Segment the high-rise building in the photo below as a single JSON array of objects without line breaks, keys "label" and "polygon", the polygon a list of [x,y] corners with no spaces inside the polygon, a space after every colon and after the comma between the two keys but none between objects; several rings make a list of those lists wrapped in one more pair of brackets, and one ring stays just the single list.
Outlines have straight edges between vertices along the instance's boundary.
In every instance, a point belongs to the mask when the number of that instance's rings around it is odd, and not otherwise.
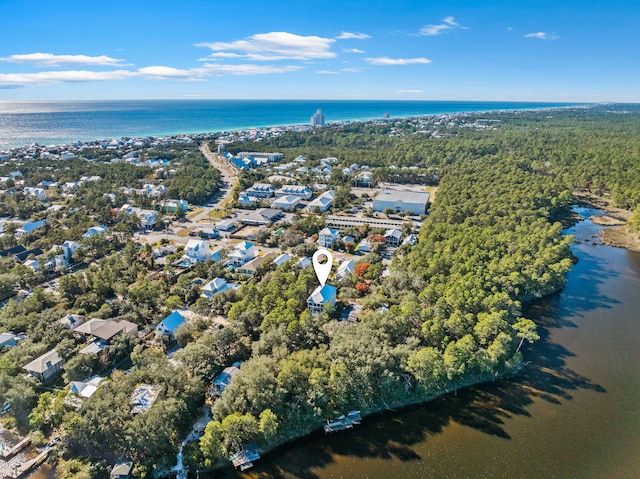
[{"label": "high-rise building", "polygon": [[325,122],[324,116],[321,109],[318,109],[315,114],[311,116],[310,121],[312,127],[317,127],[322,126],[326,123]]}]

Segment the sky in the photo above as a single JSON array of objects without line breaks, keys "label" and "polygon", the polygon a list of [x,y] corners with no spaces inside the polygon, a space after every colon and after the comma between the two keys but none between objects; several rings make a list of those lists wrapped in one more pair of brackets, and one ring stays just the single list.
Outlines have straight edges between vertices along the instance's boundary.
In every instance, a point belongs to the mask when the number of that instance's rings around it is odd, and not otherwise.
[{"label": "sky", "polygon": [[640,102],[640,1],[499,0],[430,2],[425,0],[408,1],[242,0],[152,0],[0,0],[0,100],[201,99],[378,99],[409,100],[479,100],[583,102]]}]

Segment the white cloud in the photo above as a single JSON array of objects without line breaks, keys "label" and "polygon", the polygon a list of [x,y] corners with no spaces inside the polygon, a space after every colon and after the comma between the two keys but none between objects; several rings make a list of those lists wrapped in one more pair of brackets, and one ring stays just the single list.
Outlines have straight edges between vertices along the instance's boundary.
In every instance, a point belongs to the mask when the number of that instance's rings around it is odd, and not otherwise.
[{"label": "white cloud", "polygon": [[206,61],[210,59],[217,58],[241,58],[244,56],[242,55],[237,53],[225,52],[213,52],[205,58],[202,58],[198,60],[201,61]]},{"label": "white cloud", "polygon": [[246,39],[229,42],[200,43],[195,45],[210,48],[215,54],[220,53],[238,52],[242,56],[251,60],[259,61],[274,60],[304,60],[333,58],[337,55],[329,49],[335,41],[334,39],[315,36],[302,36],[284,32],[268,32],[270,33],[256,34],[251,36]]},{"label": "white cloud", "polygon": [[12,63],[25,64],[32,64],[37,66],[54,67],[80,65],[105,66],[114,66],[123,65],[124,60],[114,58],[104,55],[97,56],[77,55],[59,55],[37,52],[29,54],[16,54],[5,57],[0,57],[0,61]]},{"label": "white cloud", "polygon": [[423,57],[415,58],[397,58],[381,57],[376,58],[366,58],[367,62],[373,65],[397,65],[420,64],[426,64],[431,63],[431,60]]},{"label": "white cloud", "polygon": [[166,66],[150,66],[138,69],[137,72],[142,75],[149,78],[164,79],[174,78],[187,79],[192,79],[201,75],[203,69],[191,69],[187,70],[183,69],[178,69]]},{"label": "white cloud", "polygon": [[398,93],[407,93],[412,94],[419,93],[423,93],[423,90],[417,89],[407,89],[405,90],[398,90]]},{"label": "white cloud", "polygon": [[348,49],[344,49],[342,50],[346,53],[356,53],[360,54],[365,53],[365,51],[355,48],[350,48]]},{"label": "white cloud", "polygon": [[342,68],[341,71],[343,72],[352,73],[356,73],[361,71],[361,69],[356,67],[348,67],[346,68]]},{"label": "white cloud", "polygon": [[4,88],[11,87],[18,87],[30,85],[63,82],[86,82],[116,80],[120,80],[133,77],[137,73],[127,70],[119,70],[100,72],[77,70],[75,71],[49,71],[34,73],[20,73],[0,74],[0,87]]},{"label": "white cloud", "polygon": [[534,38],[544,40],[554,40],[560,37],[554,34],[548,34],[550,33],[539,31],[541,32],[537,32],[529,33],[524,35],[525,38]]},{"label": "white cloud", "polygon": [[468,29],[456,22],[453,16],[449,16],[442,19],[442,23],[438,24],[434,24],[426,25],[421,29],[419,33],[426,36],[433,36],[442,34],[449,30],[456,29]]},{"label": "white cloud", "polygon": [[346,32],[342,31],[340,35],[335,38],[340,39],[356,39],[360,40],[365,39],[369,39],[372,37],[369,35],[364,33],[352,32]]},{"label": "white cloud", "polygon": [[233,65],[213,64],[205,64],[203,68],[206,76],[223,76],[232,75],[239,76],[269,74],[277,74],[295,71],[302,69],[300,66],[289,65],[281,66],[273,66],[249,64],[237,64]]},{"label": "white cloud", "polygon": [[330,75],[339,75],[340,73],[336,71],[324,70],[319,70],[314,72],[317,74]]}]

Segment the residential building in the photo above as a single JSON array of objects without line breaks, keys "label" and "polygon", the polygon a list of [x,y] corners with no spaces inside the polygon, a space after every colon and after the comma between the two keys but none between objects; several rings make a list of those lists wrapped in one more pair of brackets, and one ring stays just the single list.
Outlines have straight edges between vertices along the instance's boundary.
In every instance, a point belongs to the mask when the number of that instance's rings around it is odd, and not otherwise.
[{"label": "residential building", "polygon": [[301,198],[299,196],[291,195],[285,195],[287,196],[282,196],[275,199],[272,203],[272,207],[286,211],[291,211],[295,209],[299,204],[301,202]]},{"label": "residential building", "polygon": [[92,336],[94,339],[104,341],[108,343],[111,339],[121,333],[137,336],[138,326],[134,323],[125,320],[115,321],[111,319],[107,320],[95,318],[75,327],[74,332],[81,333],[88,336]]},{"label": "residential building", "polygon": [[345,277],[354,273],[355,265],[354,260],[346,260],[341,262],[336,273],[336,279],[340,280],[341,279],[345,278]]},{"label": "residential building", "polygon": [[325,227],[319,232],[318,237],[318,245],[324,248],[331,248],[333,244],[339,237],[339,231],[328,227]]},{"label": "residential building", "polygon": [[74,330],[83,324],[84,320],[83,316],[75,314],[67,314],[57,321],[66,329]]},{"label": "residential building", "polygon": [[381,212],[390,209],[395,212],[411,212],[416,215],[425,214],[429,200],[430,194],[427,192],[402,191],[396,190],[383,190],[373,199],[373,207],[374,211]]},{"label": "residential building", "polygon": [[214,392],[220,395],[224,390],[230,383],[233,378],[240,372],[241,362],[235,362],[232,366],[225,368],[222,373],[219,374],[212,383],[215,391]]},{"label": "residential building", "polygon": [[312,212],[318,211],[322,213],[328,211],[332,205],[334,200],[334,190],[328,190],[309,203],[305,208],[305,211]]},{"label": "residential building", "polygon": [[242,241],[235,246],[233,250],[228,256],[228,264],[235,267],[239,267],[251,260],[255,257],[255,247],[253,243],[245,241]]},{"label": "residential building", "polygon": [[30,362],[23,367],[31,376],[39,379],[43,382],[45,382],[57,374],[62,371],[64,361],[55,349],[53,349]]},{"label": "residential building", "polygon": [[226,232],[230,232],[236,229],[236,227],[232,219],[229,218],[216,223],[216,229]]},{"label": "residential building", "polygon": [[267,253],[267,254],[255,258],[251,260],[240,266],[238,272],[242,274],[248,275],[252,275],[256,273],[257,269],[268,260],[273,258],[275,255],[275,253]]},{"label": "residential building", "polygon": [[114,466],[110,473],[110,479],[128,479],[131,477],[131,473],[133,469],[133,462],[122,462],[115,465]]},{"label": "residential building", "polygon": [[85,398],[90,398],[97,390],[100,386],[104,378],[98,376],[94,376],[90,379],[85,381],[71,381],[69,385],[69,392]]},{"label": "residential building", "polygon": [[[358,227],[367,224],[373,228],[382,228],[387,229],[392,228],[396,228],[400,229],[408,220],[403,221],[384,218],[364,217],[333,215],[327,215],[325,220],[327,225],[331,227],[344,228],[352,226]],[[412,224],[416,229],[420,229],[421,223],[413,221]]]},{"label": "residential building", "polygon": [[229,283],[223,278],[218,277],[206,284],[202,288],[202,292],[201,296],[209,299],[216,294],[221,293],[229,289],[229,288],[236,289],[239,285],[233,283]]},{"label": "residential building", "polygon": [[278,189],[275,193],[276,196],[284,196],[291,195],[298,196],[303,199],[308,200],[312,197],[313,192],[305,186],[301,185],[284,185],[282,188]]},{"label": "residential building", "polygon": [[282,211],[278,209],[266,208],[261,208],[245,214],[239,214],[238,217],[239,221],[247,225],[263,226],[276,221],[283,217]]},{"label": "residential building", "polygon": [[276,258],[275,258],[273,262],[276,267],[277,267],[293,258],[287,253],[283,253]]},{"label": "residential building", "polygon": [[393,228],[386,231],[384,235],[385,241],[388,246],[400,246],[402,237],[402,232],[397,229]]},{"label": "residential building", "polygon": [[161,210],[165,212],[176,213],[179,209],[185,212],[188,211],[188,203],[186,200],[172,199],[168,199],[161,204]]},{"label": "residential building", "polygon": [[413,234],[409,234],[402,243],[404,245],[414,246],[417,244],[418,240],[417,236]]},{"label": "residential building", "polygon": [[157,334],[166,335],[172,337],[174,337],[176,331],[181,325],[185,324],[186,320],[178,311],[175,311],[161,321],[155,329]]},{"label": "residential building", "polygon": [[247,195],[258,198],[269,198],[274,196],[276,190],[271,184],[265,183],[255,183],[252,187],[244,191]]},{"label": "residential building", "polygon": [[259,162],[262,160],[265,162],[276,162],[282,160],[284,156],[282,153],[272,152],[273,153],[263,152],[240,152],[237,156],[241,158],[251,158]]},{"label": "residential building", "polygon": [[37,221],[24,223],[21,227],[15,230],[15,237],[19,238],[26,235],[31,233],[36,230],[42,227],[47,223],[46,219]]},{"label": "residential building", "polygon": [[17,340],[15,335],[11,333],[0,333],[0,350],[4,348],[5,347],[13,347],[17,345]]},{"label": "residential building", "polygon": [[89,238],[96,235],[101,234],[106,234],[106,233],[108,229],[107,227],[103,225],[98,225],[100,226],[95,226],[88,229],[82,236],[84,238]]},{"label": "residential building", "polygon": [[25,194],[33,196],[40,200],[45,200],[47,196],[46,194],[46,190],[43,188],[41,188],[25,187],[23,191]]},{"label": "residential building", "polygon": [[253,206],[257,204],[259,200],[257,198],[253,196],[249,196],[246,192],[243,192],[239,194],[238,199],[238,204],[241,206]]},{"label": "residential building", "polygon": [[322,312],[324,305],[329,304],[335,307],[337,295],[337,287],[326,284],[324,286],[320,285],[313,291],[307,300],[309,311],[315,314]]},{"label": "residential building", "polygon": [[207,240],[201,239],[190,239],[187,243],[184,250],[184,255],[190,259],[196,262],[202,262],[208,260],[210,255],[209,244]]}]

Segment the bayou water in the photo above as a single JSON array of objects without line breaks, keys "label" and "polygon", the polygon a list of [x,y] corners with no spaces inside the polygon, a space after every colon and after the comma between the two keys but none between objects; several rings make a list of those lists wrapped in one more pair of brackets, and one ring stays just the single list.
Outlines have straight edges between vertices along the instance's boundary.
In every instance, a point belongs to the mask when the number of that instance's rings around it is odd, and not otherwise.
[{"label": "bayou water", "polygon": [[[246,477],[327,478],[544,478],[619,479],[640,477],[640,254],[598,244],[599,227],[587,219],[567,230],[578,239],[572,250],[580,260],[569,273],[565,290],[527,306],[525,315],[538,323],[541,340],[524,352],[531,364],[514,378],[467,389],[421,406],[364,419],[354,430],[334,435],[318,434],[264,456]],[[578,213],[586,217],[603,214],[594,209],[576,208]],[[228,469],[214,477],[235,477],[239,474]]]}]

